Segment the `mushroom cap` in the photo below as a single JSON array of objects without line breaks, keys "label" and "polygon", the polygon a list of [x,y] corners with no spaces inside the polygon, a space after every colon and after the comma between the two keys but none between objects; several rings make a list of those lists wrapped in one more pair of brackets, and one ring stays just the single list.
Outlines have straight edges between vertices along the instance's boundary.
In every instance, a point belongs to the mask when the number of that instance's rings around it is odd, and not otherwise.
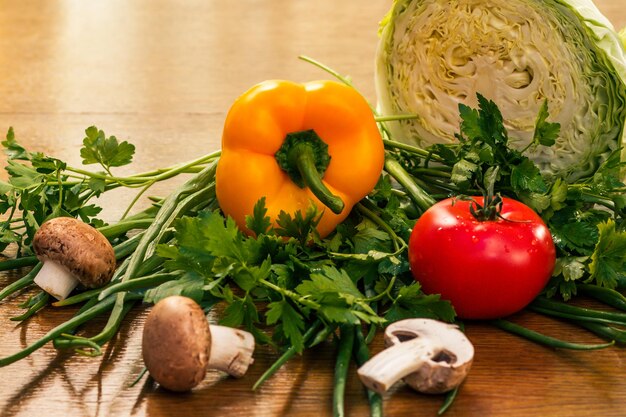
[{"label": "mushroom cap", "polygon": [[159,301],[153,308],[145,321],[142,342],[143,360],[150,374],[161,386],[172,391],[187,391],[199,384],[204,378],[207,371],[211,341],[211,336],[208,322],[202,309],[197,303],[188,297],[178,296],[169,296]]},{"label": "mushroom cap", "polygon": [[403,379],[405,383],[421,393],[441,393],[451,390],[462,383],[470,369],[474,355],[474,347],[463,332],[459,330],[458,326],[431,319],[407,319],[393,323],[386,328],[384,337],[386,346],[390,347],[417,338],[421,340],[431,340],[431,347],[424,362],[418,370],[410,374]]},{"label": "mushroom cap", "polygon": [[109,282],[115,270],[116,264],[115,254],[111,245],[104,235],[93,227],[79,220],[69,217],[58,217],[44,222],[35,234],[33,241],[34,251],[40,261],[51,260],[65,267],[80,283],[89,288],[94,288],[102,286]]}]

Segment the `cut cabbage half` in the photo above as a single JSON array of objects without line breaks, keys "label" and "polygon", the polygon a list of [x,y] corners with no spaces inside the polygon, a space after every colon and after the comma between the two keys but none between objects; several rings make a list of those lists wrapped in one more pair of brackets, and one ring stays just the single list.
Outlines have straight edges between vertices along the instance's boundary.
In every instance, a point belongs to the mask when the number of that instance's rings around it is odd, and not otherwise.
[{"label": "cut cabbage half", "polygon": [[626,121],[626,55],[620,39],[610,23],[589,0],[397,0],[381,24],[381,37],[377,55],[376,84],[380,114],[416,114],[416,119],[388,122],[387,127],[394,139],[424,147],[436,143],[449,143],[455,140],[454,134],[459,131],[459,102],[476,108],[476,92],[497,103],[503,115],[512,147],[525,148],[532,139],[535,121],[542,102],[547,99],[551,121],[561,123],[561,135],[554,146],[532,149],[529,155],[546,175],[558,175],[571,181],[592,174],[607,156],[626,141],[624,125]]}]

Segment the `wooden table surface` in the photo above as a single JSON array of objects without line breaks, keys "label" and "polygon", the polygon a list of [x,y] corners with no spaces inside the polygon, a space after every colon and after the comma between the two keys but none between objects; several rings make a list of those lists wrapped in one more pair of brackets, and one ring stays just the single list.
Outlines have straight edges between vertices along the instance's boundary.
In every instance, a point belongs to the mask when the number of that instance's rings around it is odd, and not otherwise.
[{"label": "wooden table surface", "polygon": [[[19,141],[28,147],[80,166],[79,150],[86,126],[95,125],[138,146],[134,164],[118,173],[138,172],[185,161],[217,149],[224,115],[235,97],[252,85],[268,78],[283,78],[301,81],[328,77],[318,69],[296,58],[301,53],[315,58],[352,77],[355,84],[369,100],[374,101],[373,62],[377,41],[377,25],[392,1],[386,0],[254,1],[86,0],[1,0],[0,5],[0,132],[13,125]],[[140,341],[145,308],[137,308],[125,321],[115,342],[108,345],[102,357],[88,358],[59,353],[48,345],[28,358],[0,370],[0,417],[35,416],[164,416],[168,415],[245,416],[331,416],[332,379],[334,352],[332,343],[322,345],[289,362],[257,392],[251,392],[251,386],[278,355],[264,346],[256,350],[256,361],[244,378],[234,381],[211,371],[200,387],[190,394],[176,395],[158,389],[146,378],[132,388],[128,386],[142,368]],[[478,323],[467,323],[467,333],[477,349],[473,368],[448,416],[626,416],[626,350],[615,348],[592,352],[550,350]],[[29,291],[0,302],[0,358],[14,352],[71,316],[75,309],[47,308],[21,326],[7,320],[21,311],[16,305],[27,298]],[[400,384],[384,397],[386,416],[435,416],[443,397],[419,395]],[[597,339],[562,323],[522,313],[513,320],[562,338],[591,342]],[[347,392],[347,411],[350,416],[366,416],[369,409],[355,371],[351,369]],[[596,0],[599,7],[618,28],[626,25],[626,0]],[[104,200],[106,220],[116,220],[133,195],[122,191]],[[165,195],[179,179],[155,187],[153,195]],[[17,273],[0,274],[0,288],[18,277]],[[378,337],[371,348],[376,352],[383,347]]]}]

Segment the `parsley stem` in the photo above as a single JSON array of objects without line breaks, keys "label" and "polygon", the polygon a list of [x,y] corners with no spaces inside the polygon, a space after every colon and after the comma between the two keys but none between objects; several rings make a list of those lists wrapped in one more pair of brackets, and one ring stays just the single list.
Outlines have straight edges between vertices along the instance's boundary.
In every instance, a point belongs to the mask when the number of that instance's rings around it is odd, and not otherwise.
[{"label": "parsley stem", "polygon": [[582,197],[583,201],[598,204],[604,206],[610,210],[615,211],[615,203],[611,200],[603,197],[599,195],[593,194],[587,191],[582,191]]},{"label": "parsley stem", "polygon": [[143,377],[148,371],[147,367],[145,365],[137,376],[131,383],[128,387],[129,388],[133,388]]},{"label": "parsley stem", "polygon": [[406,190],[413,201],[420,209],[424,211],[426,210],[436,203],[436,202],[428,193],[418,186],[401,164],[395,159],[388,156],[385,160],[385,168],[388,174],[398,181]]},{"label": "parsley stem", "polygon": [[345,324],[340,326],[340,336],[337,356],[335,365],[334,376],[333,403],[333,417],[341,417],[345,416],[345,410],[344,401],[347,376],[354,344],[355,332],[353,325]]},{"label": "parsley stem", "polygon": [[336,71],[324,64],[310,57],[301,54],[298,58],[315,66],[321,69],[336,78],[343,83],[350,87],[354,87],[351,81],[348,77],[342,75]]},{"label": "parsley stem", "polygon": [[218,151],[187,162],[170,167],[152,171],[141,173],[126,177],[118,177],[100,173],[87,171],[79,168],[68,166],[65,170],[91,178],[98,179],[121,184],[136,183],[144,183],[150,181],[161,181],[169,179],[179,174],[186,172],[188,169],[213,162],[222,153]]},{"label": "parsley stem", "polygon": [[154,180],[148,182],[134,197],[124,212],[121,217],[122,220],[126,218],[128,215],[130,211],[143,195],[154,185],[156,181]]},{"label": "parsley stem", "polygon": [[451,169],[447,166],[442,167],[434,167],[424,168],[418,167],[411,170],[412,174],[420,174],[431,177],[435,177],[447,179],[450,179],[451,175]]},{"label": "parsley stem", "polygon": [[[253,392],[258,388],[268,379],[275,373],[288,361],[299,352],[298,348],[296,346],[292,345],[263,373],[255,383],[252,388]],[[322,323],[318,318],[313,324],[303,335],[303,343],[307,344],[307,343],[319,329]]]},{"label": "parsley stem", "polygon": [[259,282],[265,286],[279,293],[284,296],[289,298],[301,304],[311,308],[318,311],[321,307],[321,305],[315,302],[310,300],[305,297],[285,288],[278,286],[265,279],[260,279]]},{"label": "parsley stem", "polygon": [[394,249],[395,252],[399,252],[404,250],[407,246],[403,239],[401,239],[389,225],[380,217],[365,205],[369,202],[366,198],[356,205],[357,210],[363,215],[373,222],[387,233],[390,237],[393,243]]},{"label": "parsley stem", "polygon": [[[58,190],[58,200],[57,211],[60,213],[62,211],[63,205],[63,190],[64,190],[63,186],[59,185]],[[61,177],[61,171],[57,169],[56,174],[56,181],[58,185],[62,182]]]},{"label": "parsley stem", "polygon": [[389,283],[383,292],[379,293],[373,297],[367,298],[364,301],[368,303],[371,303],[375,301],[381,300],[382,298],[390,296],[390,293],[393,288],[395,284],[396,279],[397,275],[392,275],[390,281],[389,279]]},{"label": "parsley stem", "polygon": [[601,349],[612,346],[614,343],[596,344],[592,345],[588,344],[581,344],[564,341],[553,337],[547,336],[511,322],[502,319],[492,320],[491,323],[501,329],[525,338],[529,340],[549,347],[574,350],[594,350]]},{"label": "parsley stem", "polygon": [[404,143],[388,139],[383,139],[383,142],[386,148],[399,149],[421,157],[427,158],[434,161],[439,162],[444,162],[442,158],[428,151],[421,148]]},{"label": "parsley stem", "polygon": [[138,174],[135,176],[138,177],[152,178],[157,177],[159,181],[163,179],[167,179],[175,176],[180,173],[186,172],[188,169],[215,162],[215,159],[221,155],[221,151],[218,151],[202,156],[194,160],[172,166]]},{"label": "parsley stem", "polygon": [[417,114],[402,114],[398,115],[375,116],[375,121],[378,123],[386,122],[390,121],[411,120],[413,120],[417,118]]}]

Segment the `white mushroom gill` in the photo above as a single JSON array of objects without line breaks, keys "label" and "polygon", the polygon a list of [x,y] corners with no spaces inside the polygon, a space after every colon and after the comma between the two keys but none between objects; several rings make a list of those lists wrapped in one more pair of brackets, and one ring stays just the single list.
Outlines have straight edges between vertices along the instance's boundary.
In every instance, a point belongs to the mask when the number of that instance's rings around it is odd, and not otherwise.
[{"label": "white mushroom gill", "polygon": [[444,393],[461,384],[470,369],[474,354],[474,348],[467,338],[456,326],[435,320],[414,318],[402,320],[391,324],[385,329],[385,344],[389,347],[373,357],[358,369],[358,376],[366,387],[381,394],[387,391],[393,384],[402,379],[412,388],[422,393]]}]

